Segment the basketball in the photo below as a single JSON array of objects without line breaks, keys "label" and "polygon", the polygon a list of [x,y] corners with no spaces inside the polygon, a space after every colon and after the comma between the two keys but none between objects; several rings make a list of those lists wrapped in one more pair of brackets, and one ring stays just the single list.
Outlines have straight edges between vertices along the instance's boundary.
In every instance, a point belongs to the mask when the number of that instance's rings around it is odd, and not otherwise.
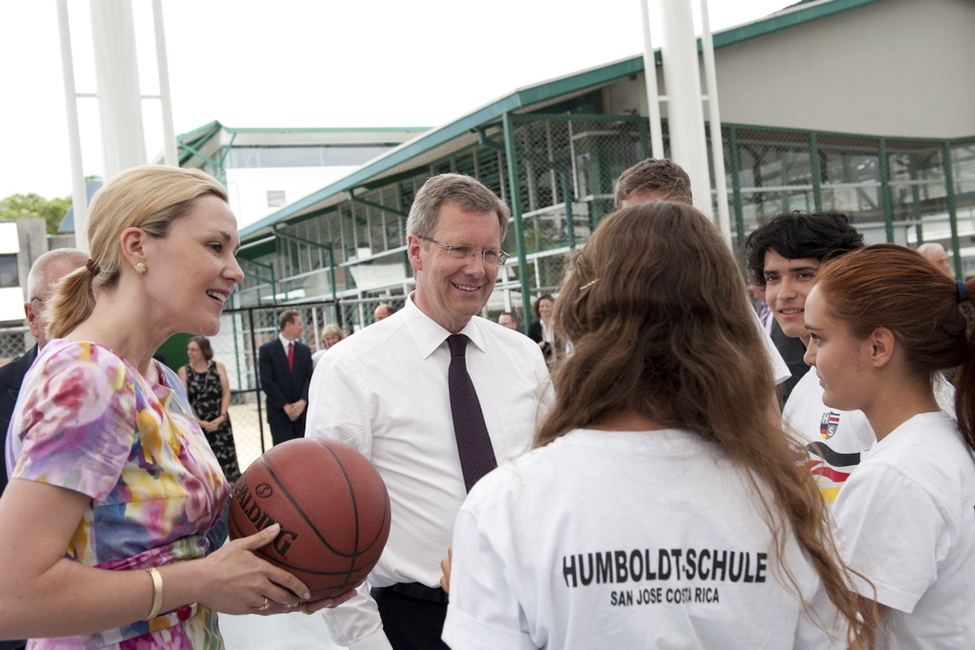
[{"label": "basketball", "polygon": [[387,539],[390,525],[390,503],[385,485],[379,474],[364,456],[349,446],[333,441],[315,438],[300,438],[274,446],[251,464],[236,484],[230,505],[229,528],[231,539],[248,536],[279,522],[282,529],[273,542],[255,551],[259,556],[293,574],[309,587],[312,601],[336,596],[361,584],[379,559]]}]

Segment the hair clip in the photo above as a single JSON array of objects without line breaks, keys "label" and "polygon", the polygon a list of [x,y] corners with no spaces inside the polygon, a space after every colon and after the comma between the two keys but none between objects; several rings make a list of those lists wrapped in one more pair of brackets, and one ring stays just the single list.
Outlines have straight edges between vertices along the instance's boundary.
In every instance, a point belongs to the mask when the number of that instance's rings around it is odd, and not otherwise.
[{"label": "hair clip", "polygon": [[599,281],[599,277],[590,281],[584,285],[580,287],[580,291],[587,289]]}]

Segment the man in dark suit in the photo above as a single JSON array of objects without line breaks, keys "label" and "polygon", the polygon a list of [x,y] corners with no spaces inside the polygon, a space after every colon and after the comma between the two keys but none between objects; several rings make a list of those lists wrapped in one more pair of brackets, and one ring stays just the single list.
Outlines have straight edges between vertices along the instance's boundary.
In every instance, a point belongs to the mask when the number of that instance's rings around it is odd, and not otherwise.
[{"label": "man in dark suit", "polygon": [[[23,355],[0,367],[0,435],[0,494],[5,489],[8,479],[6,468],[6,437],[21,385],[25,376],[36,358],[39,350],[47,343],[46,331],[47,323],[46,306],[52,297],[55,284],[64,276],[85,264],[88,258],[87,254],[77,249],[63,248],[49,251],[36,259],[28,274],[27,299],[24,308],[29,330],[38,342]],[[21,640],[0,641],[0,650],[13,650],[23,648],[27,642]]]},{"label": "man in dark suit", "polygon": [[[0,367],[0,427],[3,431],[5,438],[23,379],[36,358],[40,343],[33,346],[23,355]],[[4,451],[4,461],[0,467],[0,493],[5,488],[8,481]]]},{"label": "man in dark suit", "polygon": [[313,367],[310,348],[297,341],[302,332],[302,319],[296,310],[286,310],[279,316],[279,337],[262,345],[259,351],[259,367],[261,384],[266,396],[266,411],[274,445],[295,438],[304,437],[305,427],[305,411],[308,399],[308,393]]}]

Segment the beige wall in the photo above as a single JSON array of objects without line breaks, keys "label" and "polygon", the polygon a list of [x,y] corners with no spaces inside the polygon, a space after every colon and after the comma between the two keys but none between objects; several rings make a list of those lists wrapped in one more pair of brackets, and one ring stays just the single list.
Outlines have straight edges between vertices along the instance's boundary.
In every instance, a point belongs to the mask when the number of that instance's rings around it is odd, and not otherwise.
[{"label": "beige wall", "polygon": [[[951,138],[975,135],[975,82],[971,71],[975,53],[975,0],[883,0],[716,50],[716,64],[722,122],[885,136]],[[648,108],[641,74],[636,80],[624,79],[606,89],[606,107],[609,112],[623,113],[635,110],[646,116]],[[662,93],[666,92],[661,73],[657,75]]]}]

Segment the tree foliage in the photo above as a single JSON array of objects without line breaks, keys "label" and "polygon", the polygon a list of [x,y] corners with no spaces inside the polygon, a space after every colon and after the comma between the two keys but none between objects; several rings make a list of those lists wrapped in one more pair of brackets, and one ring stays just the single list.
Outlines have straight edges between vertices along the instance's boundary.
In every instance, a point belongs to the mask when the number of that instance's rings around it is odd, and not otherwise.
[{"label": "tree foliage", "polygon": [[34,193],[27,194],[15,194],[0,200],[0,220],[11,220],[23,218],[39,217],[45,219],[47,234],[57,234],[57,230],[67,210],[71,207],[72,201],[70,197],[48,199]]}]

